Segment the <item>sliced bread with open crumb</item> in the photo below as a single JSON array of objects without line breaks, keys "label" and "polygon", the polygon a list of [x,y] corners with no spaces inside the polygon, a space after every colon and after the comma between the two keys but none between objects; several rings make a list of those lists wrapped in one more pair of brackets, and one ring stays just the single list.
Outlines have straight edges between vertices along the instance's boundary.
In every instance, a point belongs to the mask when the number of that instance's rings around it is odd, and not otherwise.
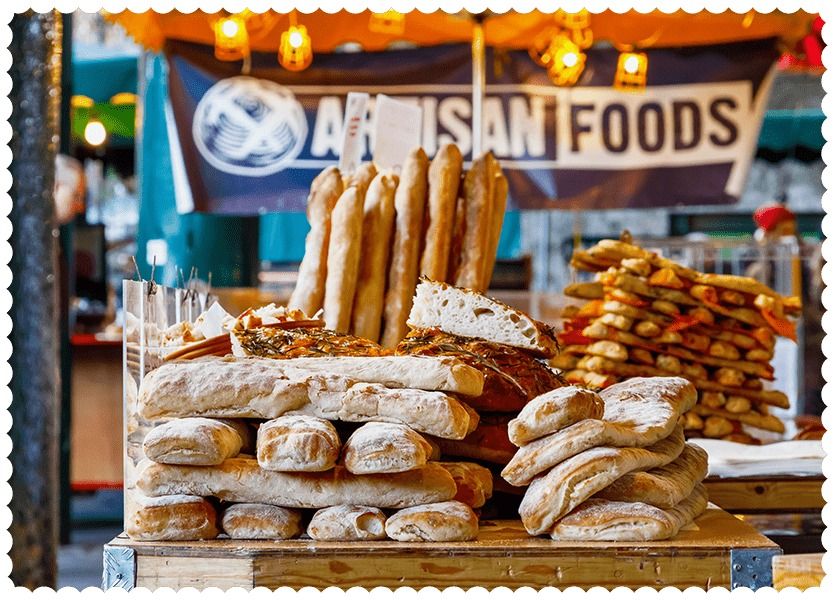
[{"label": "sliced bread with open crumb", "polygon": [[553,328],[530,317],[524,313],[469,289],[461,288],[444,283],[422,278],[417,286],[408,325],[414,328],[437,328],[445,332],[459,336],[480,338],[493,342],[518,347],[549,358],[557,354],[557,340]]}]

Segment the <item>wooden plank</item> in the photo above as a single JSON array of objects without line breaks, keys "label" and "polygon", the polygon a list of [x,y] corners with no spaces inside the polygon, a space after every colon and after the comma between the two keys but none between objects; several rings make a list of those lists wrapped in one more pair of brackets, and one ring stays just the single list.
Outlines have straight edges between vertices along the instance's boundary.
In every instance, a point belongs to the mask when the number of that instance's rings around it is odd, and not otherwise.
[{"label": "wooden plank", "polygon": [[636,587],[693,586],[705,588],[730,585],[730,550],[737,548],[772,550],[778,547],[745,523],[713,506],[690,527],[670,541],[631,543],[595,542],[560,542],[528,536],[518,521],[483,521],[478,540],[471,542],[445,543],[361,542],[317,542],[307,539],[280,541],[246,541],[221,539],[199,542],[133,542],[122,535],[111,542],[111,546],[130,546],[137,557],[136,586],[252,587],[355,586],[484,586],[533,587],[578,585],[588,587],[595,585]]},{"label": "wooden plank", "polygon": [[825,503],[822,494],[823,479],[818,477],[787,477],[785,478],[741,478],[729,479],[709,478],[704,482],[711,502],[730,512],[800,512],[821,511]]},{"label": "wooden plank", "polygon": [[812,587],[819,587],[825,574],[822,565],[823,553],[816,554],[803,554],[776,556],[772,561],[773,575],[773,585],[778,590],[790,587],[794,587],[802,590]]}]

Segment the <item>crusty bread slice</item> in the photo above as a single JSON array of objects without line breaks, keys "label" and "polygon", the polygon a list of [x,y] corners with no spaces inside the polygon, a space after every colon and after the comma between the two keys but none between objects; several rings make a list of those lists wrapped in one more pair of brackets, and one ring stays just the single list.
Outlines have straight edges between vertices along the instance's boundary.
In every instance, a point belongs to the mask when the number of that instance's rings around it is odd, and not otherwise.
[{"label": "crusty bread slice", "polygon": [[555,333],[551,327],[535,320],[524,313],[469,289],[460,288],[444,283],[422,278],[417,287],[411,312],[407,323],[412,328],[437,328],[447,333],[467,337],[479,338],[524,349],[548,357],[554,356],[558,350]]}]

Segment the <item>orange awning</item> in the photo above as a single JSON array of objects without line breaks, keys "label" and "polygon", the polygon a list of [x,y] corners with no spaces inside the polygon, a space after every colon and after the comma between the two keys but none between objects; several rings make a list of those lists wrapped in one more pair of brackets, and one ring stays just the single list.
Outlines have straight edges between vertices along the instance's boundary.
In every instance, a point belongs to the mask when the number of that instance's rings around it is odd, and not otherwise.
[{"label": "orange awning", "polygon": [[[802,12],[787,14],[779,12],[738,14],[728,11],[716,15],[706,11],[690,14],[680,11],[668,14],[656,10],[645,15],[632,10],[622,14],[606,11],[591,15],[591,27],[596,41],[607,41],[617,46],[666,47],[719,44],[778,36],[791,45],[808,32],[813,15]],[[343,10],[332,14],[318,11],[309,14],[295,13],[298,23],[306,26],[311,37],[314,52],[329,52],[348,42],[358,43],[367,51],[383,50],[399,40],[424,46],[471,41],[472,21],[468,14],[426,13],[415,11],[406,14],[402,33],[382,33],[369,30],[370,11],[353,14]],[[167,38],[212,45],[214,36],[211,24],[217,16],[199,11],[188,14],[175,12],[163,13],[152,12],[136,13],[126,11],[109,15],[112,20],[121,24],[137,42],[152,50],[160,50]],[[553,16],[535,11],[525,14],[513,12],[488,16],[485,20],[485,39],[488,46],[512,49],[528,49],[535,36],[555,24]],[[281,32],[287,29],[290,16],[270,11],[261,15],[253,15],[248,24],[251,49],[255,51],[276,51]]]}]

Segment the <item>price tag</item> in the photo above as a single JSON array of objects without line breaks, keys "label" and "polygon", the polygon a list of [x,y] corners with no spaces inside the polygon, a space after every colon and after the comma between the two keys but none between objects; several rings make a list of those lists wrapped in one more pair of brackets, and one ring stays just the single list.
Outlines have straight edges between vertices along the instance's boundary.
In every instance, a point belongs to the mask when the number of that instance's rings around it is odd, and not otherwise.
[{"label": "price tag", "polygon": [[365,93],[351,92],[347,95],[343,128],[343,135],[339,166],[340,172],[349,173],[355,170],[361,162],[364,148],[363,139],[363,126],[370,94]]},{"label": "price tag", "polygon": [[373,159],[375,164],[382,169],[395,168],[402,166],[410,151],[419,146],[421,142],[422,120],[422,109],[417,105],[396,100],[382,94],[378,94],[375,103],[375,118]]}]

